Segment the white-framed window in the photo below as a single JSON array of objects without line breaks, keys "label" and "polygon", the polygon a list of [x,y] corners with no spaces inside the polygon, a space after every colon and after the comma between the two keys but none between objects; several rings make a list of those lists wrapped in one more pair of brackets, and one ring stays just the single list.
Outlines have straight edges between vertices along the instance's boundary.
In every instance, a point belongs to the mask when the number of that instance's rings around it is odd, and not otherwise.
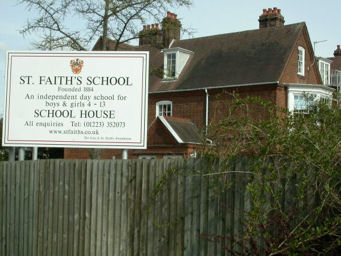
[{"label": "white-framed window", "polygon": [[305,72],[305,50],[302,46],[298,46],[298,74],[304,76]]},{"label": "white-framed window", "polygon": [[156,103],[156,116],[172,116],[172,102],[170,101],[160,101]]},{"label": "white-framed window", "polygon": [[334,70],[332,74],[332,83],[335,87],[336,85],[337,91],[341,92],[341,71],[337,70]]},{"label": "white-framed window", "polygon": [[316,103],[318,101],[323,100],[332,102],[333,94],[334,90],[327,86],[319,85],[295,84],[288,84],[287,99],[287,105],[289,112],[293,113],[296,112],[300,112],[307,113],[312,104]]},{"label": "white-framed window", "polygon": [[176,53],[167,53],[167,64],[166,73],[166,77],[171,78],[177,77],[176,76]]},{"label": "white-framed window", "polygon": [[319,69],[323,84],[328,85],[330,84],[330,63],[328,63],[324,61],[319,60]]}]

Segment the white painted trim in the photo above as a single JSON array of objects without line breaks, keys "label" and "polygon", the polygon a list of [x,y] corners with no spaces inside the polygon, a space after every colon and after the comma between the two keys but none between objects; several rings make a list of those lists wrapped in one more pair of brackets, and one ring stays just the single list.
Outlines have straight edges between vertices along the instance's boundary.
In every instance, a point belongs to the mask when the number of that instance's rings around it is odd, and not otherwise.
[{"label": "white painted trim", "polygon": [[194,53],[193,51],[189,50],[179,47],[173,47],[175,48],[170,48],[162,49],[161,52],[168,53],[176,52],[180,52],[193,55]]},{"label": "white painted trim", "polygon": [[206,99],[206,104],[205,108],[206,106],[205,113],[206,111],[205,116],[205,131],[206,135],[208,132],[209,116],[209,94],[207,89],[205,89]]},{"label": "white painted trim", "polygon": [[177,133],[174,130],[163,116],[158,116],[158,117],[165,126],[171,133],[174,138],[175,138],[178,143],[184,143]]},{"label": "white painted trim", "polygon": [[332,92],[333,92],[336,90],[332,88],[324,85],[318,84],[306,84],[288,83],[283,83],[283,86],[287,87],[288,89],[291,88],[303,89],[308,90],[306,89],[318,90],[318,89],[322,90],[326,90]]}]

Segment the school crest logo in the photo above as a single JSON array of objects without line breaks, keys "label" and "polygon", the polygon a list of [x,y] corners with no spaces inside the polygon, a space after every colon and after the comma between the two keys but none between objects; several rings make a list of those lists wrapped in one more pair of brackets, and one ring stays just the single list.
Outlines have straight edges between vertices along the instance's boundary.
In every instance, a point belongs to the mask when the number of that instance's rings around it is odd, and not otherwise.
[{"label": "school crest logo", "polygon": [[71,69],[74,74],[79,74],[81,72],[84,62],[84,61],[77,58],[78,59],[72,60],[70,62]]}]

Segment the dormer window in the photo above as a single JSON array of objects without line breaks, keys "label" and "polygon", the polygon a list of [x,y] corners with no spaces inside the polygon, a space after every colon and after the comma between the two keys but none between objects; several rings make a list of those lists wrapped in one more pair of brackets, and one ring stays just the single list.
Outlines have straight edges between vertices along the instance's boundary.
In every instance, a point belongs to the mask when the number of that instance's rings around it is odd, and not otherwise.
[{"label": "dormer window", "polygon": [[305,70],[304,71],[305,65],[305,49],[303,47],[299,46],[298,49],[298,74],[302,76],[304,76]]},{"label": "dormer window", "polygon": [[194,54],[193,52],[179,47],[165,49],[163,49],[164,55],[164,81],[177,79],[181,73],[184,67],[192,54]]}]

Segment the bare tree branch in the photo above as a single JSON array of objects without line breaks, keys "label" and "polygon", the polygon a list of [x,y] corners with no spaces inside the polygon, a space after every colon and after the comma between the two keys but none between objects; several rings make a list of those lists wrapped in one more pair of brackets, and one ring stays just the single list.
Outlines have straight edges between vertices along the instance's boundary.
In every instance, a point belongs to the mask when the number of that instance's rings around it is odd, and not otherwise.
[{"label": "bare tree branch", "polygon": [[109,35],[116,41],[115,50],[122,43],[138,38],[139,31],[138,27],[147,21],[159,21],[163,14],[170,9],[191,5],[191,0],[43,0],[18,0],[19,3],[25,5],[29,11],[35,10],[39,16],[30,19],[21,31],[24,36],[28,34],[38,34],[41,38],[35,45],[42,49],[49,49],[68,48],[76,50],[85,50],[89,49],[89,45],[94,42],[97,38],[102,37],[103,41],[103,50],[107,49],[107,44],[106,40]]}]

